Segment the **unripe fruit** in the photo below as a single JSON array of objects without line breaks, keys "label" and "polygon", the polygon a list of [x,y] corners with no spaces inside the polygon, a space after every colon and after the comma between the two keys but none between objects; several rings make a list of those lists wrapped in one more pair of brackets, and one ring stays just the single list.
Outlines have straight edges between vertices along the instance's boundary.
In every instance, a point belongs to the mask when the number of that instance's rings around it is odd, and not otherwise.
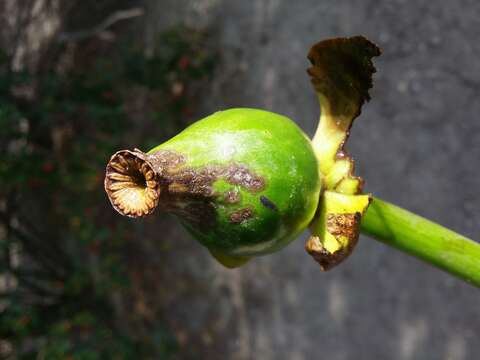
[{"label": "unripe fruit", "polygon": [[248,109],[232,109],[219,112],[195,123],[173,138],[146,153],[122,151],[112,157],[107,167],[105,187],[114,208],[124,215],[136,217],[150,214],[157,206],[178,216],[188,231],[226,265],[236,265],[227,261],[228,257],[242,259],[275,251],[283,247],[298,236],[308,226],[314,215],[318,204],[321,186],[317,160],[310,141],[298,126],[286,117],[262,110]]},{"label": "unripe fruit", "polygon": [[360,220],[370,202],[370,195],[362,195],[362,179],[354,175],[353,159],[343,150],[353,121],[360,113],[362,104],[369,99],[368,91],[372,85],[372,75],[375,71],[371,58],[380,55],[378,47],[362,36],[325,40],[313,46],[308,56],[312,64],[308,71],[321,104],[321,116],[318,128],[312,141],[288,118],[267,111],[251,109],[233,109],[216,113],[194,124],[170,140],[145,153],[138,150],[117,152],[109,161],[105,182],[105,188],[114,208],[122,214],[133,217],[149,215],[157,206],[178,216],[190,233],[208,248],[221,263],[230,267],[239,266],[253,256],[266,254],[281,249],[308,227],[312,234],[305,248],[320,265],[323,270],[327,270],[341,262],[350,254],[358,239]]}]

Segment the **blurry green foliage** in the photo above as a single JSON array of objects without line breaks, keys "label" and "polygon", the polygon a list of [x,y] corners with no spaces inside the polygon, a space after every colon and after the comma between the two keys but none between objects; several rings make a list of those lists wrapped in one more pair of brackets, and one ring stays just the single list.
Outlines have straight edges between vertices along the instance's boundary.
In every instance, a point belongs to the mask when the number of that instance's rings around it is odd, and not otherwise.
[{"label": "blurry green foliage", "polygon": [[12,72],[5,54],[0,55],[0,258],[0,356],[15,359],[152,359],[167,358],[175,352],[176,344],[162,324],[146,325],[147,333],[119,325],[125,321],[114,305],[114,296],[128,293],[128,270],[125,266],[129,241],[134,237],[134,229],[130,223],[113,213],[103,192],[104,167],[110,155],[141,137],[147,149],[149,144],[171,135],[186,124],[182,119],[188,118],[195,100],[195,85],[207,79],[213,68],[215,56],[205,45],[207,33],[179,27],[162,34],[151,56],[145,56],[143,47],[137,47],[127,42],[106,45],[99,40],[89,39],[62,49],[51,62],[53,66],[42,73]]}]

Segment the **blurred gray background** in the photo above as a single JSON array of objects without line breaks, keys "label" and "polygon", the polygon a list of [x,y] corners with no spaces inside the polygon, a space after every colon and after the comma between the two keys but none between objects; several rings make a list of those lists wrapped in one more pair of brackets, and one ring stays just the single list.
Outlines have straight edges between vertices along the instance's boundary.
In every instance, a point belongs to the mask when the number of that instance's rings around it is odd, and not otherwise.
[{"label": "blurred gray background", "polygon": [[[306,54],[310,46],[318,40],[339,36],[365,35],[381,47],[384,53],[376,62],[377,72],[371,99],[354,126],[347,148],[356,160],[357,172],[366,179],[367,191],[427,217],[475,239],[480,240],[480,168],[480,124],[478,120],[480,88],[480,3],[472,0],[414,1],[289,1],[285,0],[243,1],[202,0],[192,1],[173,0],[159,4],[152,0],[146,19],[153,33],[167,25],[181,20],[192,26],[213,26],[223,56],[214,76],[211,92],[204,94],[203,115],[231,107],[258,107],[284,114],[295,120],[309,135],[313,134],[319,113],[318,105],[305,71],[308,65]],[[165,316],[181,345],[180,358],[231,359],[449,359],[453,360],[474,359],[480,357],[480,291],[415,259],[366,237],[362,237],[355,252],[347,262],[330,272],[323,273],[304,251],[304,237],[276,255],[256,259],[239,270],[224,270],[177,225],[170,230],[179,254],[162,280],[162,293],[178,287],[182,289],[164,304]]]},{"label": "blurred gray background", "polygon": [[[60,144],[44,165],[42,176],[47,177],[63,154],[62,144],[72,142],[102,163],[87,190],[80,187],[57,213],[54,199],[70,191],[33,187],[27,198],[41,210],[37,215],[23,202],[27,218],[57,233],[56,243],[70,249],[70,258],[54,257],[79,268],[87,280],[79,292],[62,291],[64,283],[57,284],[54,294],[68,294],[69,302],[63,301],[66,317],[52,320],[52,327],[19,340],[17,351],[10,321],[0,318],[0,355],[33,351],[47,343],[53,352],[66,342],[65,356],[84,346],[92,358],[114,358],[100,352],[105,342],[116,351],[120,333],[134,352],[141,340],[158,349],[157,354],[170,353],[166,340],[171,336],[176,344],[173,359],[292,360],[442,359],[457,360],[480,359],[480,290],[374,240],[362,236],[354,253],[344,264],[324,274],[304,250],[306,235],[279,253],[254,260],[240,269],[226,270],[174,220],[161,214],[136,222],[115,215],[103,193],[102,180],[107,156],[101,142],[121,143],[117,135],[93,128],[111,121],[114,132],[116,107],[104,117],[104,98],[119,96],[118,107],[128,120],[127,136],[132,146],[146,146],[142,141],[158,131],[158,142],[177,129],[167,121],[149,117],[177,104],[171,99],[183,92],[181,63],[158,70],[166,85],[178,85],[172,96],[120,77],[121,96],[116,94],[116,81],[97,97],[88,86],[80,92],[64,92],[71,87],[59,87],[50,108],[49,92],[30,95],[29,88],[48,89],[47,77],[35,76],[27,87],[12,86],[14,93],[7,100],[27,114],[23,122],[42,135],[37,140],[24,135],[31,149],[45,149]],[[366,191],[397,204],[480,241],[480,123],[477,118],[480,111],[480,2],[472,0],[299,1],[277,0],[118,0],[61,2],[57,0],[0,1],[1,17],[0,44],[11,41],[11,75],[29,68],[36,74],[62,73],[64,67],[80,65],[79,78],[97,78],[93,61],[97,53],[115,56],[135,43],[150,60],[163,31],[184,23],[183,33],[206,32],[205,49],[216,57],[212,75],[195,87],[196,101],[187,114],[173,117],[182,126],[216,111],[233,107],[256,107],[287,115],[312,136],[319,116],[319,107],[308,77],[306,54],[313,43],[330,37],[364,35],[382,47],[383,55],[377,59],[372,98],[353,127],[347,148],[356,160],[357,172],[366,179]],[[101,266],[115,256],[127,271],[119,272],[124,288],[119,285],[102,287],[111,274]],[[70,332],[72,316],[86,308],[93,324]],[[15,215],[6,214],[6,229],[23,229]],[[70,219],[74,201],[96,204],[94,212],[82,206]],[[107,17],[112,11],[135,8],[122,18]],[[156,81],[151,72],[135,68],[134,74],[145,74],[145,83]],[[47,236],[40,239],[49,254],[54,241]],[[45,140],[51,136],[39,126],[46,123],[52,125],[51,144]],[[121,241],[126,258],[117,255],[115,240]],[[20,307],[18,325],[30,322]],[[0,289],[17,287],[0,277]],[[11,191],[26,193],[23,181]],[[123,240],[113,230],[113,225],[122,227]],[[106,67],[98,78],[113,76]],[[35,26],[26,26],[23,17],[30,18]],[[74,161],[82,152],[66,154]],[[31,300],[20,292],[17,300]],[[102,325],[96,333],[93,319]],[[81,96],[95,98],[84,104]],[[57,104],[73,106],[69,112]],[[62,23],[62,11],[70,14]],[[44,211],[51,222],[42,221]],[[37,314],[50,314],[39,307]],[[0,301],[0,316],[6,306]],[[21,263],[29,267],[31,257]],[[71,182],[78,182],[74,171]],[[16,300],[8,305],[15,310]],[[154,332],[157,326],[166,332]]]}]

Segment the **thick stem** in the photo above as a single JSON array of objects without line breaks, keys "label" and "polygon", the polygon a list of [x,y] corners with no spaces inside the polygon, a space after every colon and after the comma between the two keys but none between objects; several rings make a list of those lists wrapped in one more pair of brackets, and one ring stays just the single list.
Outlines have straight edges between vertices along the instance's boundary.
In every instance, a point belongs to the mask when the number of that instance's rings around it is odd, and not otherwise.
[{"label": "thick stem", "polygon": [[361,226],[361,232],[374,238],[388,245],[395,247],[450,273],[480,288],[480,244],[431,221],[377,198],[374,198],[362,219]]}]

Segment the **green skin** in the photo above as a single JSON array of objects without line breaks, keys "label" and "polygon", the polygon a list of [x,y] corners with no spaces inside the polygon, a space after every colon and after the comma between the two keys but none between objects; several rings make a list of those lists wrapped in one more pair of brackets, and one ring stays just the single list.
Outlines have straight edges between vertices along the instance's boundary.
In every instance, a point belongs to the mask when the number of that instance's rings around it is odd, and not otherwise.
[{"label": "green skin", "polygon": [[[227,191],[237,190],[240,194],[240,201],[232,204],[224,201],[222,195],[212,198],[216,219],[214,225],[201,229],[189,223],[184,219],[180,219],[190,233],[209,249],[228,256],[247,257],[271,253],[285,246],[297,237],[308,225],[314,216],[318,203],[321,186],[317,160],[309,139],[296,124],[286,117],[267,111],[241,108],[217,112],[195,123],[173,138],[151,150],[150,153],[160,150],[168,150],[183,154],[186,158],[185,167],[199,169],[211,165],[244,165],[254,174],[265,179],[265,186],[258,192],[239,185],[232,185],[222,178],[217,179],[213,184],[213,189],[216,194],[223,194]],[[228,216],[233,212],[247,208],[252,210],[253,216],[238,223],[233,223]],[[261,200],[262,195],[275,205],[267,207]]]}]

